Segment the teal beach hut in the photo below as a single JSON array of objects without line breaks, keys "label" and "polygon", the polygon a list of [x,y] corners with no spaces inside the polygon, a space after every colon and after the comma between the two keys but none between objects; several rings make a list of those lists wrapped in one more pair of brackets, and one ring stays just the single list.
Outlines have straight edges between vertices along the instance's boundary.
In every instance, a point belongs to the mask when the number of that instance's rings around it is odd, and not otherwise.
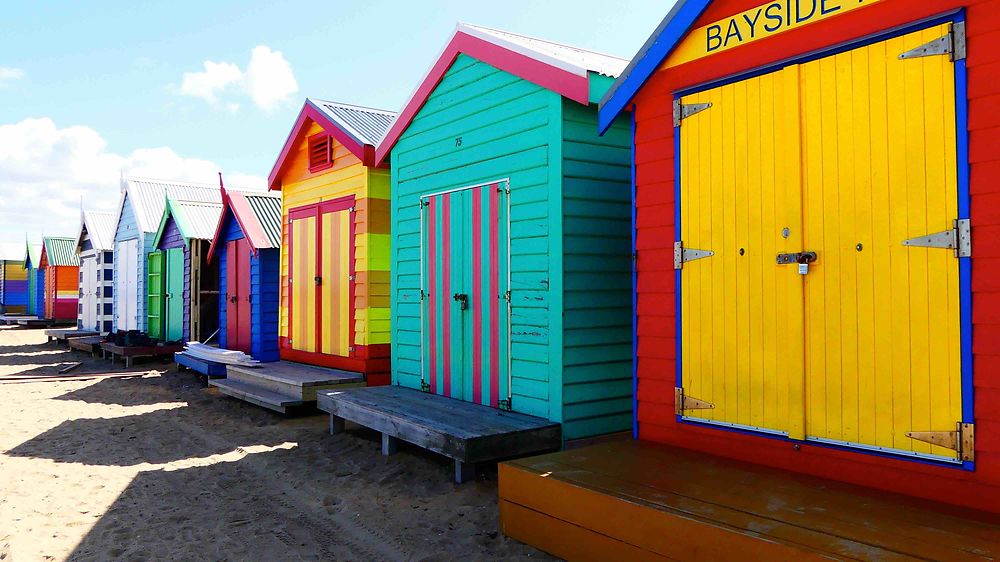
[{"label": "teal beach hut", "polygon": [[457,30],[375,153],[378,162],[392,159],[392,384],[561,422],[564,439],[576,439],[629,430],[632,421],[631,256],[631,189],[630,126],[625,118],[603,137],[597,134],[597,103],[627,64],[625,60],[534,38],[463,24]]},{"label": "teal beach hut", "polygon": [[45,308],[44,303],[45,281],[44,270],[40,267],[42,248],[42,244],[31,244],[26,242],[26,250],[24,262],[24,268],[27,272],[28,286],[28,293],[27,314],[31,316],[44,317]]}]

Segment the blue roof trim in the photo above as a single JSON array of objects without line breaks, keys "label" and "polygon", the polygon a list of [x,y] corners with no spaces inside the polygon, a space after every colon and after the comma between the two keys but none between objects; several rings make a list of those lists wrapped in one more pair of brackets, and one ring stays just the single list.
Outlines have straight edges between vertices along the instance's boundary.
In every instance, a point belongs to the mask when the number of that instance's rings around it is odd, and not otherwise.
[{"label": "blue roof trim", "polygon": [[603,134],[630,103],[641,88],[656,71],[661,64],[670,54],[712,1],[710,0],[678,0],[675,5],[637,54],[629,65],[608,91],[600,104],[598,124],[600,133]]}]

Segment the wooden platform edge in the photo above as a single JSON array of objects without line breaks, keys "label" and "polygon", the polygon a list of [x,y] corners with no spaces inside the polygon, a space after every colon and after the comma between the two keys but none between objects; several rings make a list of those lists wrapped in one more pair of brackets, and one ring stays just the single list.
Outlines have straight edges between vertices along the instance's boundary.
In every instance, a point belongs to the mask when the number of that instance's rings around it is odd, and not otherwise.
[{"label": "wooden platform edge", "polygon": [[[731,559],[735,552],[746,560],[829,560],[827,556],[805,546],[776,541],[770,537],[748,529],[739,529],[672,510],[656,509],[634,501],[629,501],[589,488],[535,473],[517,465],[516,461],[502,463],[499,467],[499,500],[525,509],[501,511],[501,527],[517,533],[527,523],[519,519],[531,519],[527,512],[540,513],[551,519],[548,524],[559,527],[560,531],[571,532],[573,526],[592,531],[580,537],[592,541],[580,548],[597,550],[619,543],[643,550],[668,559],[709,561]],[[631,549],[624,548],[603,559],[626,559]],[[542,548],[550,543],[548,539],[536,545],[534,534],[526,534],[527,543]],[[606,543],[599,537],[613,537],[618,543]]]}]

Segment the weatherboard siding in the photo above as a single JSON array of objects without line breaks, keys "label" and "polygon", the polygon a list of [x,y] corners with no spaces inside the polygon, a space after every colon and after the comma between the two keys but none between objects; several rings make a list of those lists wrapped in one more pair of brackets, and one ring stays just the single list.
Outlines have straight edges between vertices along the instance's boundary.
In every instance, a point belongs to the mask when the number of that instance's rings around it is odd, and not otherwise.
[{"label": "weatherboard siding", "polygon": [[279,349],[278,316],[280,291],[278,285],[280,271],[280,249],[261,249],[256,256],[251,258],[251,291],[252,295],[251,308],[251,354],[254,359],[264,362],[279,361]]},{"label": "weatherboard siding", "polygon": [[[140,231],[131,203],[126,193],[116,230],[114,250],[114,262],[118,260],[118,243],[130,240],[138,240],[139,252],[136,259],[137,268],[134,274],[137,280],[136,287],[137,297],[136,316],[137,326],[140,331],[145,331],[147,327],[146,308],[146,279],[147,269],[146,262],[148,254],[152,249],[152,235],[147,235]],[[113,298],[113,324],[114,330],[118,331],[117,320],[118,315],[117,310],[121,299],[127,298],[125,296],[115,294]],[[113,285],[118,286],[118,271],[115,267]]]},{"label": "weatherboard siding", "polygon": [[553,186],[559,179],[558,166],[549,167],[554,145],[558,145],[561,96],[465,55],[460,55],[392,150],[392,221],[394,230],[392,254],[393,384],[419,389],[421,380],[420,219],[419,196],[509,177],[511,184],[510,234],[512,309],[512,403],[515,411],[559,421],[562,416],[559,395],[561,356],[558,339],[549,336],[560,331],[558,308],[552,308],[551,280],[557,278],[549,234]]},{"label": "weatherboard siding", "polygon": [[564,99],[562,160],[563,176],[562,226],[563,230],[563,434],[568,439],[627,430],[632,423],[631,236],[631,172],[630,127],[620,120],[602,137],[597,136],[597,110]]}]

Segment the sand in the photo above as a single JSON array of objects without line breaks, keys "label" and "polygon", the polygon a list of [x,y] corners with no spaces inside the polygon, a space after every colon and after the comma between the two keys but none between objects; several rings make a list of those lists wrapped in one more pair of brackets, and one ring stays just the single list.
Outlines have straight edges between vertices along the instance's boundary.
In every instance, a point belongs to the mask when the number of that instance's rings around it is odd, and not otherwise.
[{"label": "sand", "polygon": [[[327,418],[319,415],[288,419],[208,390],[193,376],[161,363],[141,363],[132,369],[142,377],[0,383],[0,561],[89,560],[342,560],[549,559],[545,554],[498,534],[496,466],[481,467],[476,482],[458,486],[451,482],[453,464],[448,460],[403,444],[398,455],[384,459],[375,433],[356,428],[337,436],[327,435]],[[49,375],[70,362],[85,361],[73,374],[124,372],[55,343],[47,344],[41,330],[0,330],[0,375]]]}]

